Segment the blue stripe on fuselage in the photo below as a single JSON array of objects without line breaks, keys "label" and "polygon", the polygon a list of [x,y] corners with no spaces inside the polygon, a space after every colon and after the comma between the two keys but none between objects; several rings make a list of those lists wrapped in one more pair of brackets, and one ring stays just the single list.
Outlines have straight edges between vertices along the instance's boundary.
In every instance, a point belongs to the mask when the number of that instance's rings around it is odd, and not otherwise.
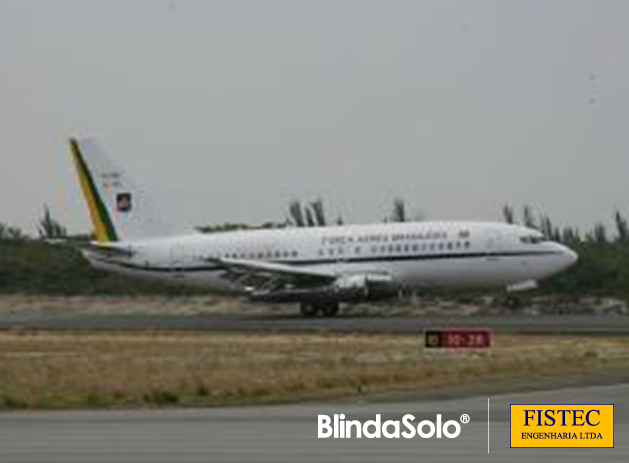
[{"label": "blue stripe on fuselage", "polygon": [[[455,253],[433,254],[409,255],[368,256],[360,257],[355,257],[344,259],[321,259],[292,261],[276,260],[270,260],[266,262],[283,264],[289,266],[308,266],[337,264],[383,262],[412,261],[447,260],[458,259],[492,258],[507,257],[536,256],[543,256],[557,254],[561,253],[558,251],[513,251],[511,252],[471,253]],[[216,265],[207,265],[164,267],[143,265],[91,256],[91,259],[107,264],[116,265],[123,267],[140,271],[167,272],[208,272],[226,270],[224,267]]]}]

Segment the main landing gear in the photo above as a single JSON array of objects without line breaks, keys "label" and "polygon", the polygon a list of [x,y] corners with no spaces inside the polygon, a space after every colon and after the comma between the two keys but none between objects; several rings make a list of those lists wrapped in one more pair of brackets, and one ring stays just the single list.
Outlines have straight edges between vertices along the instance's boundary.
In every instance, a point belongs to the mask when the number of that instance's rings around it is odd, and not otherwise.
[{"label": "main landing gear", "polygon": [[507,294],[499,296],[494,297],[491,304],[495,307],[503,307],[513,311],[518,309],[522,307],[523,303],[522,298],[515,295],[511,293],[507,293]]},{"label": "main landing gear", "polygon": [[335,302],[326,302],[312,303],[302,302],[300,306],[300,311],[303,316],[308,317],[314,317],[320,314],[326,317],[333,317],[338,313],[339,309],[339,303]]}]

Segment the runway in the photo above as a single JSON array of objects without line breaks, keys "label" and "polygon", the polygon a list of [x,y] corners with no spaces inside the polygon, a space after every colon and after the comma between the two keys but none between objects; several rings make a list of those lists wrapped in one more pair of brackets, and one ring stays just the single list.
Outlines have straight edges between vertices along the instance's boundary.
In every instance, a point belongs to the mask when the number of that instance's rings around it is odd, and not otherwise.
[{"label": "runway", "polygon": [[164,315],[107,315],[22,317],[13,315],[0,319],[0,330],[102,331],[193,331],[226,332],[335,333],[375,333],[408,334],[419,333],[426,329],[445,327],[489,328],[497,333],[524,335],[598,336],[617,337],[629,336],[629,316],[562,315],[550,316],[519,316],[515,315],[402,317],[344,317],[307,319],[296,316],[213,316],[194,315],[186,316]]},{"label": "runway", "polygon": [[[489,396],[466,397],[435,401],[357,402],[209,409],[188,409],[120,411],[37,412],[0,414],[0,460],[14,463],[27,462],[99,463],[104,462],[274,462],[397,462],[442,461],[454,462],[517,461],[528,462],[533,460],[558,462],[629,461],[629,384],[608,386],[574,388]],[[571,403],[580,404],[615,403],[615,449],[511,449],[509,441],[509,407],[510,403]],[[406,413],[434,421],[437,413],[442,414],[444,420],[459,420],[463,413],[470,415],[470,422],[461,426],[461,435],[455,439],[317,439],[317,414],[345,413],[348,418],[361,420],[373,419],[378,412],[384,419],[400,419]]]}]

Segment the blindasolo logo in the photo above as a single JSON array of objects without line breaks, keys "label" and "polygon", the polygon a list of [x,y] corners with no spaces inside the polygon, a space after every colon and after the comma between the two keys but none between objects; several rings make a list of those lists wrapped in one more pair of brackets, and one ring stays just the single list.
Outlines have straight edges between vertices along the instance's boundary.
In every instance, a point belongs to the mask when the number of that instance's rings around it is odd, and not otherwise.
[{"label": "blindasolo logo", "polygon": [[555,447],[579,447],[614,448],[614,408],[613,404],[561,405],[518,404],[511,404],[510,419],[511,430],[510,435],[512,448],[520,447],[527,447],[531,448],[540,447],[550,448]]}]

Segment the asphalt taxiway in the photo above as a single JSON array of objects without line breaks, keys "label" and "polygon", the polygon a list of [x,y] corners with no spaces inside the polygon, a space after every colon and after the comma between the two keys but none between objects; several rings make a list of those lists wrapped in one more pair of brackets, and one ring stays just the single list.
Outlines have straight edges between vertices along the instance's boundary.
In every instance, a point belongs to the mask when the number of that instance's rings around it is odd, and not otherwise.
[{"label": "asphalt taxiway", "polygon": [[0,330],[101,331],[210,331],[235,332],[334,333],[377,333],[408,334],[419,333],[426,329],[446,327],[488,328],[497,333],[525,335],[552,335],[620,337],[629,336],[629,316],[559,315],[530,316],[518,315],[399,317],[362,317],[304,318],[297,316],[229,316],[189,315],[185,316],[167,315],[122,315],[50,316],[22,317],[18,314],[0,319]]},{"label": "asphalt taxiway", "polygon": [[[409,462],[426,461],[441,462],[531,461],[574,462],[629,462],[629,383],[609,386],[567,388],[543,391],[455,398],[446,400],[411,400],[391,402],[362,402],[352,401],[316,404],[206,409],[193,409],[6,413],[0,414],[0,460],[13,463],[30,462],[96,463],[105,462],[274,462]],[[509,438],[509,407],[511,403],[614,404],[615,448],[603,449],[511,449]],[[407,413],[434,421],[437,413],[442,414],[444,420],[460,420],[463,413],[470,416],[469,424],[461,424],[461,435],[455,439],[317,439],[317,414],[343,413],[351,419],[367,420],[379,413],[383,419],[400,419]]]}]

